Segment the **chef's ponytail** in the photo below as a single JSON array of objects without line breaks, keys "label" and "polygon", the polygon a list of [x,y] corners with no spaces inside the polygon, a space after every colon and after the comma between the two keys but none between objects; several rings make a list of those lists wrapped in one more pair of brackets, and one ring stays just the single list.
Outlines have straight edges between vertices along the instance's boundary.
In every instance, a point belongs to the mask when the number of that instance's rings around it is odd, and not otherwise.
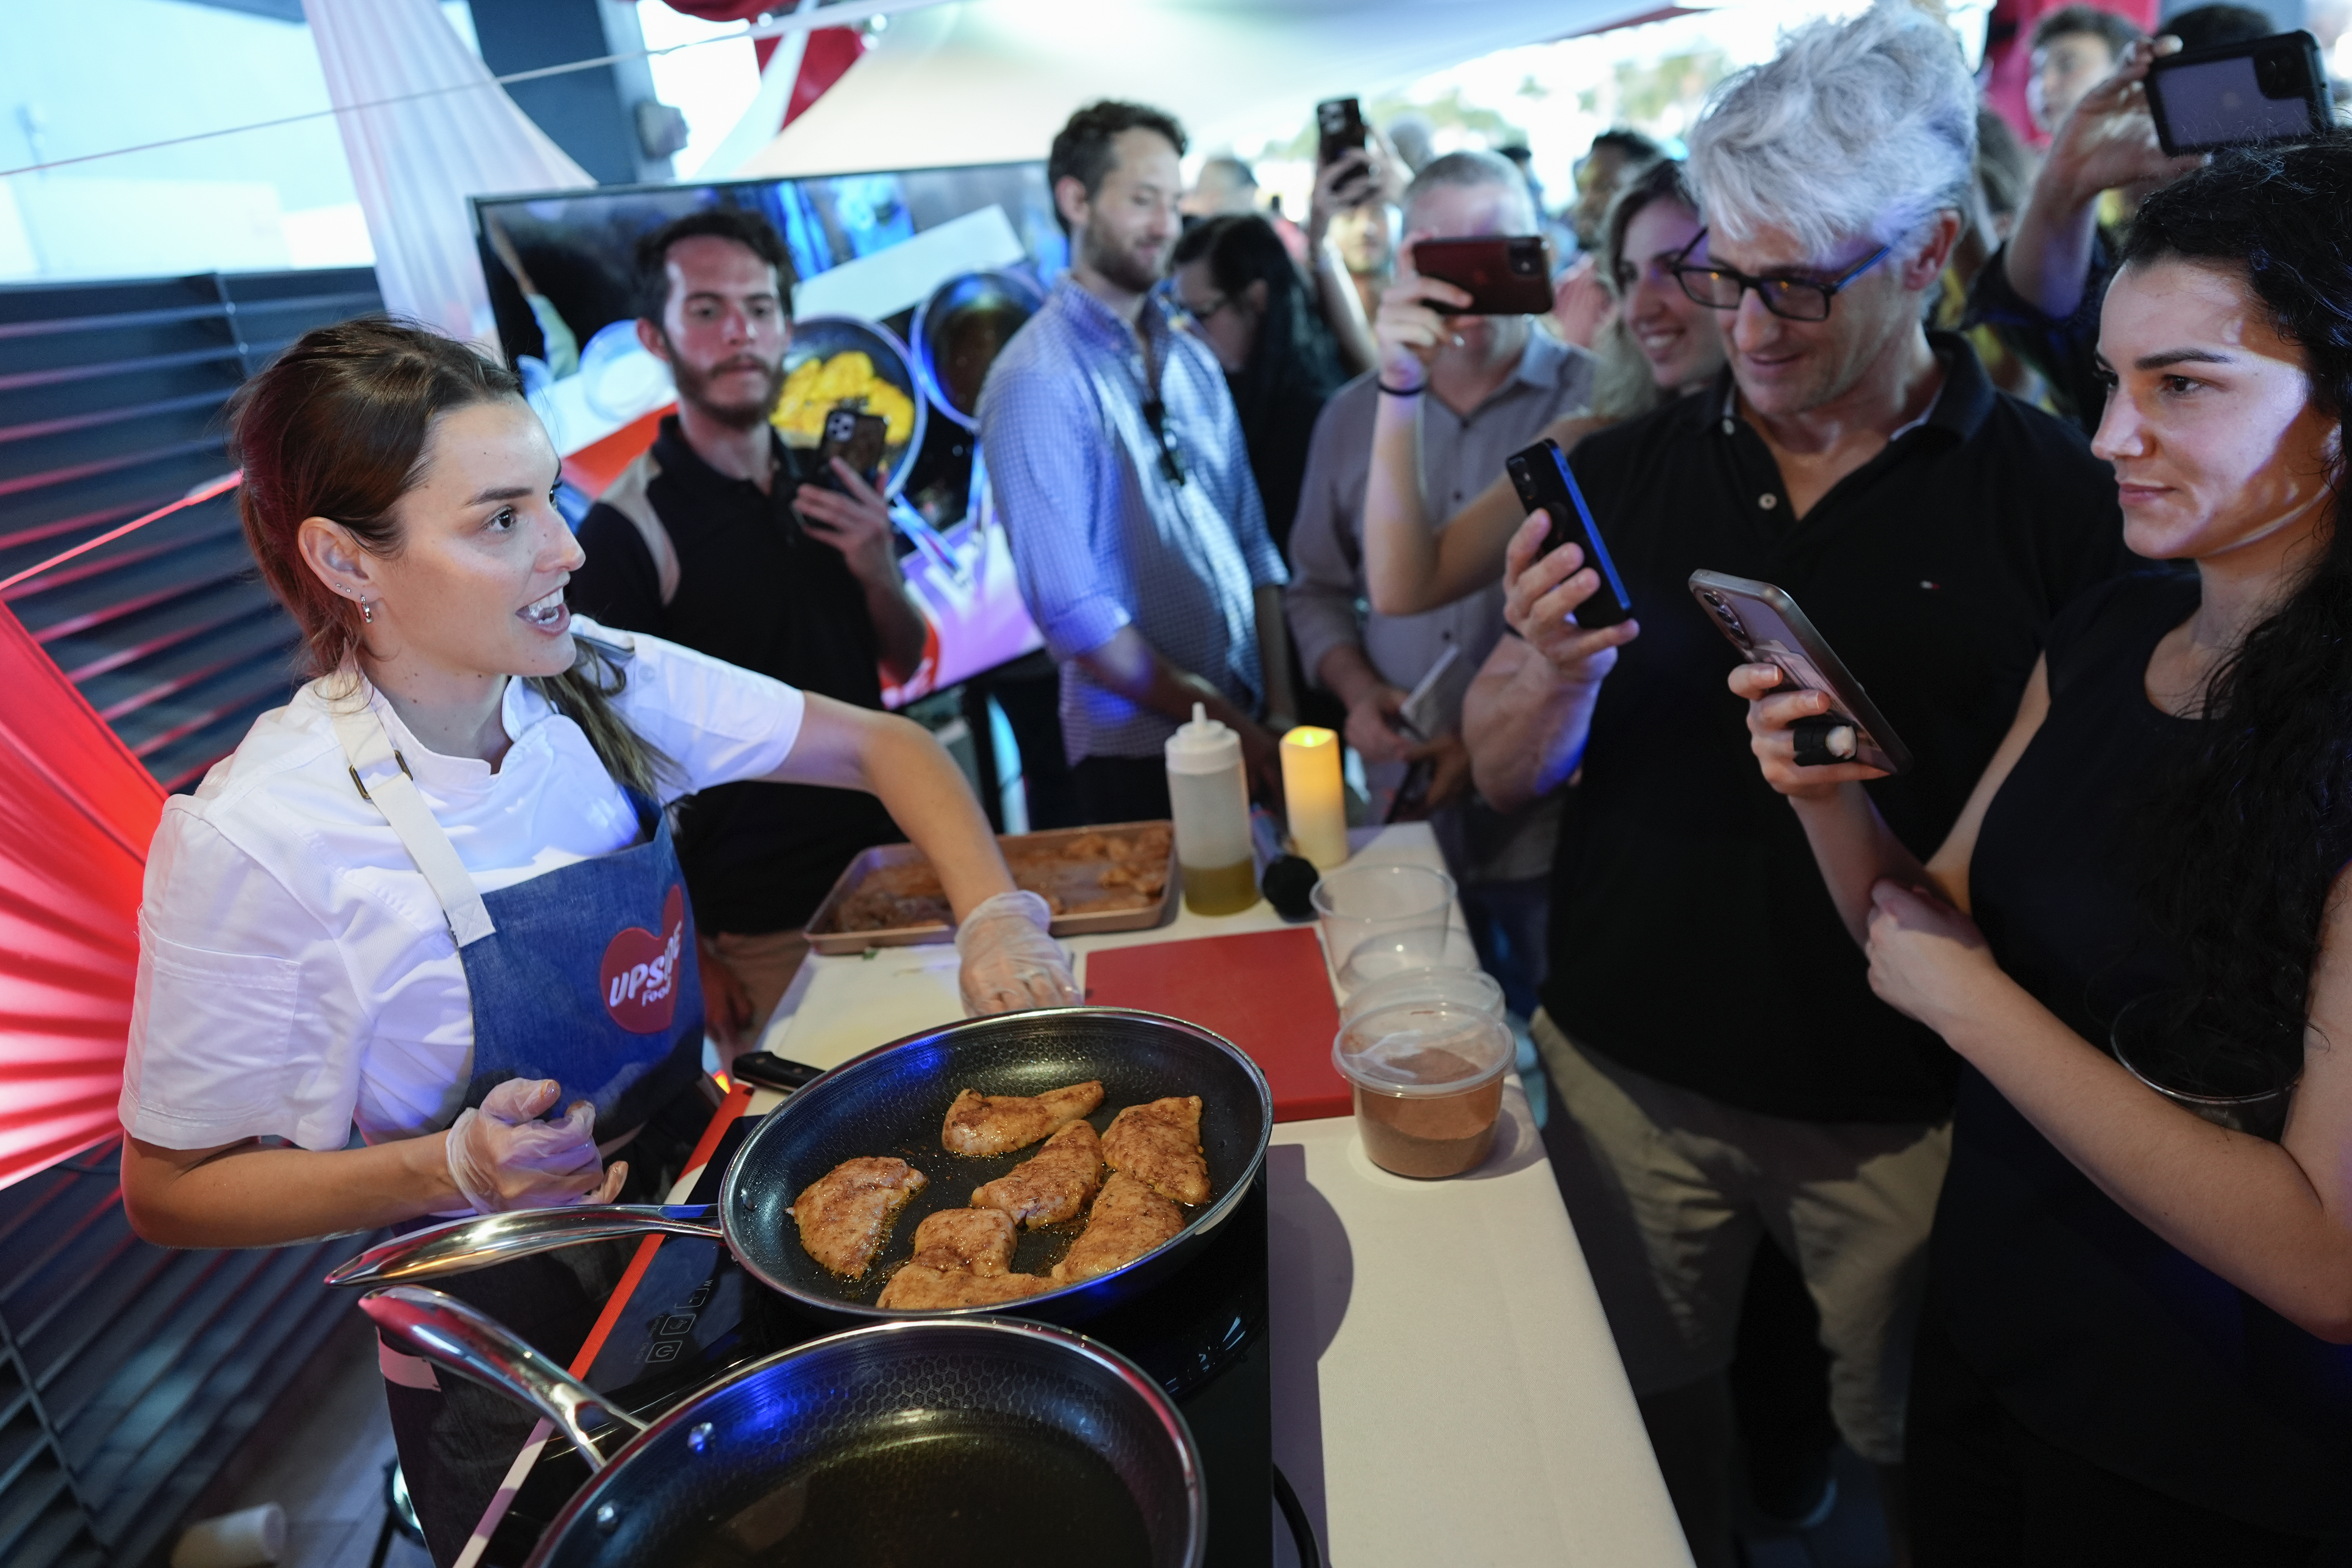
[{"label": "chef's ponytail", "polygon": [[[244,470],[238,502],[246,536],[266,583],[302,628],[310,673],[322,676],[354,668],[363,637],[360,607],[330,589],[310,567],[298,544],[301,524],[311,516],[334,520],[370,554],[394,556],[403,543],[394,507],[423,479],[424,454],[435,418],[457,409],[522,396],[520,382],[509,370],[468,347],[415,322],[373,314],[307,332],[235,394],[227,411],[232,446]],[[575,639],[576,662],[562,676],[524,678],[559,711],[577,722],[610,773],[623,783],[653,795],[668,761],[634,731],[611,700],[625,687],[625,672],[583,639]]]}]

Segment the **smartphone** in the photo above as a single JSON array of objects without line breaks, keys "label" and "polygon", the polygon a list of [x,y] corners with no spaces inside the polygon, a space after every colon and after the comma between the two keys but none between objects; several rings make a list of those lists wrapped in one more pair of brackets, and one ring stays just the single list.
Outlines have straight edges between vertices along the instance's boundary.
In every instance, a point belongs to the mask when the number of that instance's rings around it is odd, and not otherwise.
[{"label": "smartphone", "polygon": [[2149,107],[2163,151],[2175,157],[2234,145],[2294,140],[2324,132],[2333,123],[2332,98],[2317,42],[2310,33],[2299,30],[2246,41],[2183,51],[2154,60],[2145,84]]},{"label": "smartphone", "polygon": [[858,404],[844,403],[829,410],[825,417],[812,482],[838,493],[845,488],[831,464],[832,458],[839,456],[856,474],[869,483],[876,483],[886,450],[887,424],[885,416],[865,413]]},{"label": "smartphone", "polygon": [[1853,760],[1897,775],[1910,769],[1911,754],[1854,679],[1790,595],[1769,583],[1702,570],[1688,578],[1689,589],[1713,621],[1748,662],[1771,664],[1784,671],[1780,690],[1822,690],[1832,700],[1832,717],[1853,727],[1856,735]]},{"label": "smartphone", "polygon": [[1590,630],[1619,624],[1633,615],[1632,604],[1584,498],[1558,444],[1548,437],[1507,458],[1506,469],[1526,510],[1544,510],[1551,523],[1543,553],[1548,554],[1571,540],[1580,546],[1586,562],[1601,577],[1600,588],[1575,611],[1577,625]]},{"label": "smartphone", "polygon": [[1540,236],[1493,237],[1420,240],[1413,247],[1412,263],[1415,271],[1450,282],[1470,292],[1473,301],[1466,307],[1434,306],[1440,312],[1489,315],[1544,314],[1553,308],[1549,241]]},{"label": "smartphone", "polygon": [[1320,101],[1315,110],[1318,137],[1317,160],[1318,167],[1328,165],[1347,152],[1363,150],[1368,146],[1368,133],[1358,99],[1350,97]]}]

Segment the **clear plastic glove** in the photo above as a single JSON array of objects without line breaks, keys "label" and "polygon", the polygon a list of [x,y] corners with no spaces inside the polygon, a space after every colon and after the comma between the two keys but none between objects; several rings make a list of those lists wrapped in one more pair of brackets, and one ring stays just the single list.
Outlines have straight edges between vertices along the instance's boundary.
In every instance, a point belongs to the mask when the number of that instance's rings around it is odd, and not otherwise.
[{"label": "clear plastic glove", "polygon": [[613,1202],[627,1174],[625,1161],[604,1168],[593,1136],[595,1110],[590,1100],[574,1100],[560,1121],[535,1120],[553,1106],[562,1088],[556,1079],[511,1079],[490,1089],[479,1110],[464,1110],[446,1137],[448,1166],[458,1191],[474,1209],[484,1214],[536,1207]]},{"label": "clear plastic glove", "polygon": [[1061,948],[1048,935],[1052,910],[1035,892],[1015,891],[994,895],[972,910],[958,927],[954,940],[961,958],[960,989],[968,1016],[1076,1004],[1081,997]]}]

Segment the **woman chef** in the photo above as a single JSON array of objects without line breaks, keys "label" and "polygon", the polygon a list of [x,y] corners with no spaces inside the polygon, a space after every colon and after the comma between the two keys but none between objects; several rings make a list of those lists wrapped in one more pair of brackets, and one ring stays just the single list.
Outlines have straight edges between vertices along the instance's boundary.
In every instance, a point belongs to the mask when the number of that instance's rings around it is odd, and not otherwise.
[{"label": "woman chef", "polygon": [[[125,1208],[141,1236],[176,1247],[264,1247],[467,1213],[652,1195],[709,1117],[693,924],[662,805],[725,781],[760,779],[871,790],[938,869],[959,921],[962,995],[974,1012],[1055,1005],[1076,999],[1039,899],[1015,890],[986,822],[953,762],[913,722],[824,700],[654,638],[609,633],[567,614],[562,589],[583,554],[551,501],[559,458],[512,376],[461,344],[413,327],[372,318],[310,332],[241,392],[232,410],[246,533],[268,584],[303,626],[319,677],[256,723],[235,753],[166,807],[148,860],[138,982],[121,1102]],[[404,1468],[437,1562],[452,1563],[523,1439],[531,1417],[472,1385],[387,1355],[390,1401]],[[455,1282],[459,1293],[561,1359],[576,1351],[617,1270],[609,1246],[522,1259]]]}]

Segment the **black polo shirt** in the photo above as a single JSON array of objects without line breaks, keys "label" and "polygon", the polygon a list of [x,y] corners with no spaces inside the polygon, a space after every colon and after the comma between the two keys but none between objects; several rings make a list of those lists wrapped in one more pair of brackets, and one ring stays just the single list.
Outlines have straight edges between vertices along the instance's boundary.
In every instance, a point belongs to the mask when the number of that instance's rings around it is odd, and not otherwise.
[{"label": "black polo shirt", "polygon": [[[813,692],[873,710],[882,707],[877,639],[861,587],[837,550],[806,534],[790,508],[799,482],[792,451],[777,441],[781,467],[770,492],[719,474],[693,452],[673,415],[662,422],[651,453],[660,470],[647,489],[648,499],[670,536],[680,567],[677,593],[662,605],[655,561],[636,526],[609,504],[593,507],[578,531],[587,558],[566,589],[571,607],[604,624],[660,637]],[[903,837],[877,799],[863,792],[800,785],[747,783],[718,786],[690,798],[680,813],[677,843],[699,929],[749,934],[800,928],[857,851]]]},{"label": "black polo shirt", "polygon": [[2073,597],[2126,566],[2115,479],[2074,428],[1993,389],[1964,340],[1935,333],[1946,383],[1930,414],[1795,520],[1769,447],[1731,408],[1731,380],[1582,441],[1571,462],[1625,581],[1641,629],[1603,684],[1557,851],[1545,1007],[1568,1034],[1638,1071],[1748,1110],[1805,1121],[1928,1121],[1948,1112],[1954,1065],[1938,1038],[1874,997],[1862,955],[1837,916],[1793,809],[1764,784],[1748,745],[1744,706],[1725,686],[1738,657],[1686,590],[1688,574],[1702,568],[1769,581],[1791,594],[1915,753],[1911,773],[1867,785],[1894,831],[1923,858],[1939,845],[2010,724],[2051,620]]}]

